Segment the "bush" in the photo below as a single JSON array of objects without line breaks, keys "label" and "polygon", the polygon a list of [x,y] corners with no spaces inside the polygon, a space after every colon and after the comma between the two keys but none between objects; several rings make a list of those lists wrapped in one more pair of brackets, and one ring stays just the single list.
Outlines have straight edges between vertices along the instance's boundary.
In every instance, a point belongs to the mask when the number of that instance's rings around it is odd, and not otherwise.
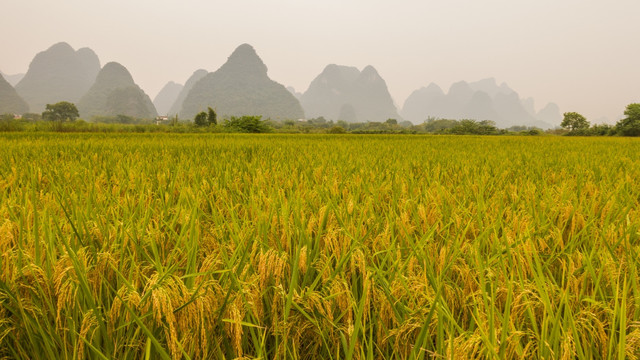
[{"label": "bush", "polygon": [[244,116],[238,117],[232,116],[231,118],[225,121],[224,126],[228,130],[233,132],[256,133],[265,133],[271,131],[271,127],[265,121],[261,120],[261,116]]},{"label": "bush", "polygon": [[341,126],[332,126],[327,132],[327,133],[332,134],[345,134],[347,131]]}]

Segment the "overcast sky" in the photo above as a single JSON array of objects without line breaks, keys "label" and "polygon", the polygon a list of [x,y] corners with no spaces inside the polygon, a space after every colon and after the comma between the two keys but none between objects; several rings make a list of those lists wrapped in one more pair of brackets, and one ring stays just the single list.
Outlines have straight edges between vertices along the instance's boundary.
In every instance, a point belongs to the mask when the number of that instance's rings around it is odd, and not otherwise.
[{"label": "overcast sky", "polygon": [[411,91],[435,82],[446,91],[452,83],[462,80],[475,81],[489,77],[505,82],[523,97],[534,97],[537,110],[552,100],[564,111],[580,112],[593,122],[604,116],[614,122],[623,112],[626,104],[640,101],[640,0],[321,0],[247,0],[225,1],[199,0],[3,0],[0,36],[0,70],[7,74],[24,73],[35,54],[58,42],[65,41],[75,48],[90,47],[96,52],[103,64],[114,60],[128,68],[137,83],[153,98],[167,81],[183,83],[199,67],[211,71],[218,69],[237,46],[243,43],[251,44],[268,67],[271,79],[303,92],[328,63],[363,67],[372,64],[386,81],[391,94],[400,108]]}]

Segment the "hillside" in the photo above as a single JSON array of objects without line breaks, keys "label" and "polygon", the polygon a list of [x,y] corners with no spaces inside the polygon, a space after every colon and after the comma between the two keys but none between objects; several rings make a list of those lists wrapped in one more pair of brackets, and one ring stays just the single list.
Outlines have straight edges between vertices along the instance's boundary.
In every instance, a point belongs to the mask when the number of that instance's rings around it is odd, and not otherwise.
[{"label": "hillside", "polygon": [[96,54],[90,48],[83,48],[76,51],[67,43],[62,42],[52,46],[45,51],[38,53],[32,61],[26,74],[15,87],[20,96],[28,103],[32,112],[42,112],[47,104],[55,103],[61,101],[67,101],[75,103],[82,97],[93,84],[100,69],[100,63]]},{"label": "hillside", "polygon": [[172,81],[170,81],[164,86],[156,96],[153,101],[153,103],[158,113],[162,115],[167,115],[171,107],[175,102],[183,88],[183,86]]},{"label": "hillside", "polygon": [[9,82],[6,81],[4,77],[0,74],[0,114],[22,114],[28,112],[29,108],[28,104],[23,100]]},{"label": "hillside", "polygon": [[89,119],[93,116],[107,116],[124,115],[139,118],[153,118],[157,116],[155,108],[148,95],[136,84],[127,69],[123,66],[114,62],[110,62],[104,66],[98,75],[94,84],[78,103],[78,107],[81,117]]},{"label": "hillside", "polygon": [[260,115],[265,118],[280,119],[297,119],[305,116],[298,100],[282,85],[270,79],[267,74],[267,68],[255,51],[249,44],[243,44],[236,49],[221,68],[214,72],[208,74],[195,84],[185,99],[180,112],[180,117],[189,119],[194,117],[198,112],[206,110],[208,106],[215,108],[220,116]]},{"label": "hillside", "polygon": [[361,71],[354,67],[329,64],[311,83],[307,91],[299,97],[307,118],[324,117],[330,120],[342,120],[350,122],[383,121],[389,118],[399,118],[398,114],[385,82],[375,69],[371,66],[367,66]]},{"label": "hillside", "polygon": [[189,78],[174,101],[168,112],[168,115],[172,116],[180,113],[184,101],[191,90],[196,83],[209,73],[203,69],[199,69],[194,72]]},{"label": "hillside", "polygon": [[521,99],[517,92],[504,83],[498,85],[493,77],[470,83],[462,81],[453,84],[445,94],[440,87],[433,83],[426,87],[416,90],[406,99],[401,113],[404,118],[415,123],[421,123],[429,118],[463,119],[490,120],[494,121],[499,128],[506,128],[517,125],[533,126],[544,128],[548,128],[559,125],[560,119],[559,110],[556,104],[550,104],[537,113],[535,109],[535,104],[532,98]]}]

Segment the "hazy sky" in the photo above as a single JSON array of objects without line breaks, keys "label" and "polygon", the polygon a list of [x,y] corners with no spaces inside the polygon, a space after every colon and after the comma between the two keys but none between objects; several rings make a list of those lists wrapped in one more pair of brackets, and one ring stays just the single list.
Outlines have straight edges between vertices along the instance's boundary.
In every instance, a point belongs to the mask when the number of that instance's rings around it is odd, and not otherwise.
[{"label": "hazy sky", "polygon": [[534,97],[537,110],[550,101],[556,102],[563,111],[579,111],[594,123],[603,116],[615,121],[628,103],[640,101],[640,0],[390,0],[239,0],[233,1],[179,0],[3,0],[0,39],[0,70],[9,74],[25,72],[34,55],[58,42],[65,41],[75,48],[90,47],[97,53],[102,64],[114,60],[128,68],[137,83],[153,98],[165,83],[171,80],[182,84],[198,68],[214,71],[220,67],[235,48],[242,43],[250,43],[268,67],[271,79],[303,92],[328,63],[362,67],[373,65],[385,80],[394,99],[400,108],[411,92],[434,81],[446,91],[452,83],[462,80],[474,81],[489,77],[505,82],[523,97]]}]

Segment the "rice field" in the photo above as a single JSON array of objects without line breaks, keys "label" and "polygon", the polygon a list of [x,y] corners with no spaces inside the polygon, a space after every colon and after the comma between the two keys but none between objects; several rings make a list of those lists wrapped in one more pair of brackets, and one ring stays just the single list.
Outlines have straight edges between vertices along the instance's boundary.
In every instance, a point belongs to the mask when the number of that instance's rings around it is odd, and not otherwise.
[{"label": "rice field", "polygon": [[275,135],[85,134],[0,134],[0,359],[636,359],[640,359],[640,140],[619,138]]}]

